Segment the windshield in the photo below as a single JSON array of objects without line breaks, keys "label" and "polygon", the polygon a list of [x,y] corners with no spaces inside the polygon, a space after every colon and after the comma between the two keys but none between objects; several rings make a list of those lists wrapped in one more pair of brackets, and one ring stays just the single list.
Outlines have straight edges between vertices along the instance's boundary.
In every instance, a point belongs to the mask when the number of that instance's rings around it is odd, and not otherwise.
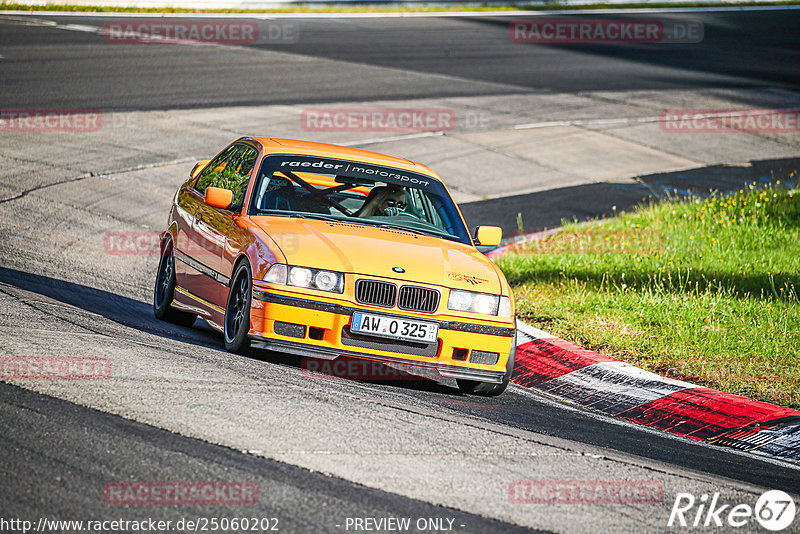
[{"label": "windshield", "polygon": [[440,182],[429,177],[409,171],[349,161],[311,156],[266,156],[262,161],[248,212],[252,215],[292,216],[330,219],[379,226],[386,226],[471,244],[468,232],[451,198]]}]

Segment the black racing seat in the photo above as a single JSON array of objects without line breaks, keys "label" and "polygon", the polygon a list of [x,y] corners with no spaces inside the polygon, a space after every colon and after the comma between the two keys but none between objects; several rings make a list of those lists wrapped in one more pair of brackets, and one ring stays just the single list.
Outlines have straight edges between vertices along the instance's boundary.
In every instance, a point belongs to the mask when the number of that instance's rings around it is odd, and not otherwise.
[{"label": "black racing seat", "polygon": [[259,210],[271,210],[292,211],[297,199],[294,184],[288,179],[281,177],[271,177],[267,186],[260,194],[257,200],[256,205]]}]

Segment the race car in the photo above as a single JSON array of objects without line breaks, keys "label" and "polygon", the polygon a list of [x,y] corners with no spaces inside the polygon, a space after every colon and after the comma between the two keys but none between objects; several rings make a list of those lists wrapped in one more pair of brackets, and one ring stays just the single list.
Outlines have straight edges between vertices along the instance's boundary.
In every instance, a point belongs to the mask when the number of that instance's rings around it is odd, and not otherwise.
[{"label": "race car", "polygon": [[513,296],[504,275],[476,246],[497,247],[503,234],[499,227],[480,226],[470,235],[460,211],[440,177],[426,166],[412,161],[348,147],[276,138],[244,137],[236,140],[211,160],[199,161],[174,196],[166,230],[160,236],[160,256],[154,292],[154,311],[156,318],[188,326],[199,316],[224,336],[225,349],[238,354],[251,346],[313,358],[359,358],[417,370],[455,381],[462,392],[488,396],[498,395],[506,389],[514,364],[516,330]]}]

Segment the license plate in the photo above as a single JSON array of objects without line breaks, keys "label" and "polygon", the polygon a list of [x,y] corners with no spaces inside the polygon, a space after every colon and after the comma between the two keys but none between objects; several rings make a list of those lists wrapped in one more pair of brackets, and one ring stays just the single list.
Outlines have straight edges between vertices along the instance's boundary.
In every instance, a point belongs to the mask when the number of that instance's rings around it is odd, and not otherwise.
[{"label": "license plate", "polygon": [[379,315],[356,312],[353,316],[351,331],[362,334],[371,335],[427,344],[436,342],[438,334],[438,325],[433,323]]}]

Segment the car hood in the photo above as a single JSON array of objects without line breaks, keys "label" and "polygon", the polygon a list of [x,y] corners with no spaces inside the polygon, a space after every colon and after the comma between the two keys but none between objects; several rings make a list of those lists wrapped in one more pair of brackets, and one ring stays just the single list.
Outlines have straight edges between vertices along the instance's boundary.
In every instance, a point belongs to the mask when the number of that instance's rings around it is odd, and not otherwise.
[{"label": "car hood", "polygon": [[[365,225],[296,218],[257,216],[251,219],[276,242],[285,256],[288,264],[443,286],[497,294],[502,293],[501,281],[491,261],[473,247],[443,239],[408,232]],[[404,269],[404,273],[393,272],[395,266]]]}]

